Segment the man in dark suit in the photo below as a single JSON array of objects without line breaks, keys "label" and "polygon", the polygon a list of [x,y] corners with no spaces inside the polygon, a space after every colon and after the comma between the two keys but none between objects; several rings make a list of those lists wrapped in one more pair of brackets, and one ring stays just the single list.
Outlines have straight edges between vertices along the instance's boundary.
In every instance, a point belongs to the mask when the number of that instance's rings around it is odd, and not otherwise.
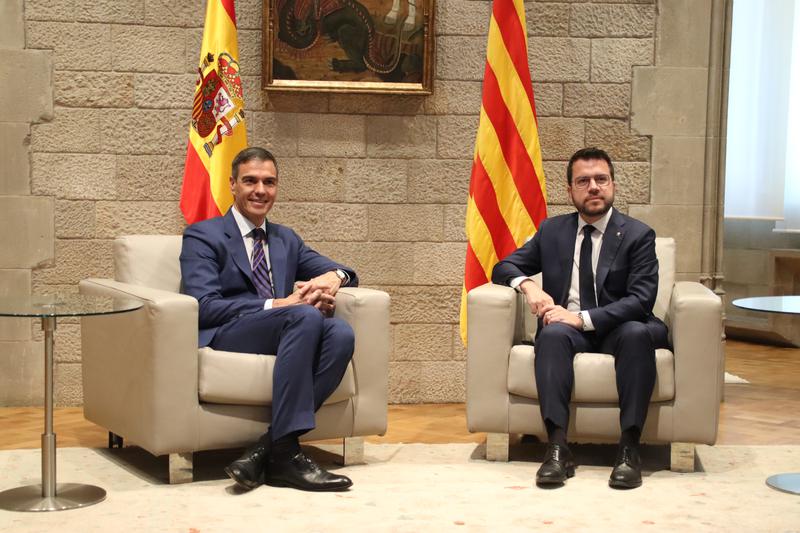
[{"label": "man in dark suit", "polygon": [[233,161],[230,182],[234,204],[225,215],[194,224],[186,228],[180,257],[183,291],[199,301],[199,345],[226,351],[277,355],[274,368],[270,429],[226,469],[226,473],[242,487],[252,490],[262,482],[316,491],[347,489],[353,483],[348,478],[325,471],[304,454],[299,445],[299,436],[315,427],[314,414],[340,383],[353,353],[354,333],[344,320],[332,317],[336,293],[342,285],[356,286],[358,281],[354,271],[315,252],[291,229],[268,221],[266,217],[275,202],[278,184],[278,173],[274,156],[264,148],[251,147],[240,152]]},{"label": "man in dark suit", "polygon": [[[578,212],[544,220],[533,238],[494,267],[492,278],[493,283],[510,285],[523,293],[531,310],[539,319],[535,348],[535,375],[542,416],[548,433],[548,448],[542,465],[537,472],[536,481],[538,485],[561,485],[574,474],[575,463],[567,445],[570,399],[574,382],[573,359],[578,351],[614,354],[617,386],[620,402],[621,435],[617,457],[609,482],[614,488],[633,488],[641,485],[641,462],[638,447],[656,377],[655,349],[668,346],[666,326],[652,314],[658,288],[658,263],[655,252],[655,232],[646,225],[613,209],[615,189],[613,162],[605,151],[595,148],[585,148],[572,155],[567,167],[567,191]],[[542,287],[528,277],[542,272]]]}]

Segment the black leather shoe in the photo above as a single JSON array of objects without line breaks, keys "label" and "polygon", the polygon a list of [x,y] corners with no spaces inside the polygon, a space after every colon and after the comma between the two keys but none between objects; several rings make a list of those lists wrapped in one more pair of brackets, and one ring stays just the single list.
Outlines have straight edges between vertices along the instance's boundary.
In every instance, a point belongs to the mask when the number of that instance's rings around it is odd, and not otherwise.
[{"label": "black leather shoe", "polygon": [[262,437],[259,441],[247,448],[241,457],[233,462],[224,469],[225,473],[240,486],[245,489],[251,490],[257,487],[263,483],[263,475],[269,454],[268,440]]},{"label": "black leather shoe", "polygon": [[536,475],[536,485],[560,485],[564,483],[566,479],[574,476],[576,466],[572,454],[566,446],[550,443],[548,446],[544,460]]},{"label": "black leather shoe", "polygon": [[621,488],[625,489],[636,488],[642,485],[641,468],[641,459],[637,448],[630,446],[623,446],[619,449],[614,468],[609,479],[609,486],[615,488]]},{"label": "black leather shoe", "polygon": [[274,486],[288,486],[307,491],[338,491],[345,490],[352,485],[352,481],[347,477],[331,473],[321,468],[301,451],[287,460],[277,460],[273,457],[270,458],[268,468],[265,472],[265,483]]}]

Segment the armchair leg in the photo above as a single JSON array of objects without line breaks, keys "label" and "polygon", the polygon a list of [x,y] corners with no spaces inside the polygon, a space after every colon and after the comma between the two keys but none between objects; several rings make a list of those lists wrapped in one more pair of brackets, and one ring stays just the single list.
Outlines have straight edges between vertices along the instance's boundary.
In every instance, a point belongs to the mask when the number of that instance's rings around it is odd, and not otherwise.
[{"label": "armchair leg", "polygon": [[695,443],[673,442],[670,446],[670,470],[676,472],[695,472]]},{"label": "armchair leg", "polygon": [[489,461],[498,461],[509,462],[509,434],[503,433],[487,433],[486,446],[486,459]]},{"label": "armchair leg", "polygon": [[169,484],[190,483],[193,481],[193,454],[190,452],[186,453],[174,453],[169,455]]},{"label": "armchair leg", "polygon": [[344,465],[364,464],[364,437],[350,437],[348,438],[343,438],[343,449],[342,460]]}]

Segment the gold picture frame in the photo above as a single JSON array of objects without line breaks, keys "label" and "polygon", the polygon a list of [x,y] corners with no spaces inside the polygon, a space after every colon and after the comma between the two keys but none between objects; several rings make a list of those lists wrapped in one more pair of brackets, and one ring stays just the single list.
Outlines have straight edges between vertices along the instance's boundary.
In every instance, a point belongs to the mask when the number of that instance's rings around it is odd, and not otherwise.
[{"label": "gold picture frame", "polygon": [[271,91],[422,94],[431,94],[434,62],[434,0],[265,0],[263,21],[262,88]]}]

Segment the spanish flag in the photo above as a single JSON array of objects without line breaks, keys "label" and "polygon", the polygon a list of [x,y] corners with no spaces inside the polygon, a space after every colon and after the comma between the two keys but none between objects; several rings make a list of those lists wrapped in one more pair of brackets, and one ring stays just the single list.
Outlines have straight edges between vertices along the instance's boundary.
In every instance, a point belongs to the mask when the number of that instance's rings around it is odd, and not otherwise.
[{"label": "spanish flag", "polygon": [[461,304],[460,325],[462,341],[466,344],[467,335],[466,296],[468,291],[489,281],[494,264],[523,244],[534,235],[540,222],[546,217],[546,193],[533,91],[528,63],[526,25],[523,0],[494,0],[490,22],[480,117],[475,146],[465,225],[468,242]]},{"label": "spanish flag", "polygon": [[187,223],[192,223],[224,214],[233,202],[229,182],[232,161],[236,154],[247,146],[242,85],[239,69],[237,33],[234,0],[207,0],[205,23],[192,113],[180,206]]}]

